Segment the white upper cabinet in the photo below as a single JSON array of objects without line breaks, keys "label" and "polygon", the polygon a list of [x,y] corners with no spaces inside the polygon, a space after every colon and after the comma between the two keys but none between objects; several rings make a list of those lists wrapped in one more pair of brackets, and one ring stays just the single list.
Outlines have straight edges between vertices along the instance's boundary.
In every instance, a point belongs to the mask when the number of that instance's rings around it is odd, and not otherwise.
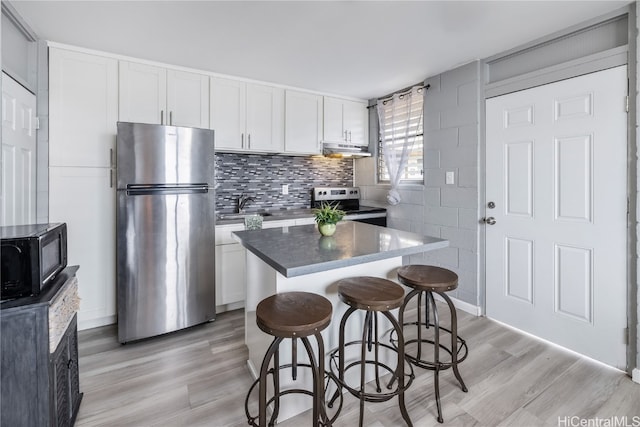
[{"label": "white upper cabinet", "polygon": [[247,84],[247,108],[246,119],[247,141],[247,148],[252,151],[269,152],[281,152],[284,148],[284,89],[261,85],[253,84]]},{"label": "white upper cabinet", "polygon": [[323,118],[323,96],[291,90],[286,90],[285,99],[285,152],[293,154],[319,154],[321,149]]},{"label": "white upper cabinet", "polygon": [[209,76],[187,72],[172,70],[168,70],[167,75],[167,108],[169,112],[169,123],[176,126],[182,126],[209,129]]},{"label": "white upper cabinet", "polygon": [[204,128],[209,128],[209,80],[208,76],[200,74],[167,69],[159,67],[125,61],[120,61],[119,68],[120,75],[119,96],[119,115],[120,121],[171,125]]},{"label": "white upper cabinet", "polygon": [[211,127],[215,132],[215,149],[243,150],[244,146],[244,138],[246,118],[246,83],[235,80],[211,77],[210,86],[210,123]]},{"label": "white upper cabinet", "polygon": [[230,151],[282,152],[284,148],[284,90],[279,88],[264,85],[250,84],[236,80],[211,77],[210,100],[211,104],[210,115],[211,128],[215,130],[215,144],[217,150]]},{"label": "white upper cabinet", "polygon": [[324,97],[324,141],[363,146],[368,145],[367,137],[368,133],[368,120],[367,107],[366,103],[346,100],[328,97]]},{"label": "white upper cabinet", "polygon": [[343,128],[347,131],[348,143],[351,144],[361,146],[368,146],[368,117],[367,104],[353,101],[343,101]]},{"label": "white upper cabinet", "polygon": [[111,167],[111,150],[115,149],[116,125],[118,118],[118,61],[115,59],[50,47],[49,52],[49,166]]},{"label": "white upper cabinet", "polygon": [[337,142],[345,142],[345,134],[343,126],[343,100],[329,97],[324,97],[324,141]]},{"label": "white upper cabinet", "polygon": [[166,98],[166,70],[163,68],[124,61],[120,61],[119,68],[120,77],[119,92],[119,121],[129,122],[159,124],[166,119],[164,115],[167,109]]}]

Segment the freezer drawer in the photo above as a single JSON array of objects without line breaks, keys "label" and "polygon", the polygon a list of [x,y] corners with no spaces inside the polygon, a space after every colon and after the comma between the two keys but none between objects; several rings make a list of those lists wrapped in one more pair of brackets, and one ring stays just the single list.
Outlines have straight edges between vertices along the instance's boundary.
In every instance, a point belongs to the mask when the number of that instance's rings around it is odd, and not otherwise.
[{"label": "freezer drawer", "polygon": [[215,317],[215,235],[214,193],[201,191],[186,194],[183,190],[172,194],[168,189],[157,194],[152,192],[134,193],[118,190],[117,230],[117,248],[118,332],[120,343],[174,331],[210,320]]},{"label": "freezer drawer", "polygon": [[190,183],[205,183],[213,187],[214,167],[215,163],[214,154],[214,131],[203,129],[133,123],[118,122],[117,149],[117,189],[123,189],[132,184],[167,184]]}]

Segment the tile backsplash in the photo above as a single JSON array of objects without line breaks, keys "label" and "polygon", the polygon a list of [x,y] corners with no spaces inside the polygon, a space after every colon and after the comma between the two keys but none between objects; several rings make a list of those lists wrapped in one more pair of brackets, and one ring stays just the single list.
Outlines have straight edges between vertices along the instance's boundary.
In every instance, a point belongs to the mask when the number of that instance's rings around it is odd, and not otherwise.
[{"label": "tile backsplash", "polygon": [[[335,159],[320,157],[299,157],[275,155],[216,153],[215,157],[216,197],[216,212],[234,212],[237,207],[237,199],[242,194],[253,197],[255,201],[248,203],[245,208],[248,211],[263,209],[292,208],[310,208],[312,187],[331,186],[341,187],[353,185],[353,159]],[[287,195],[282,195],[282,187],[285,183],[289,186]]]}]

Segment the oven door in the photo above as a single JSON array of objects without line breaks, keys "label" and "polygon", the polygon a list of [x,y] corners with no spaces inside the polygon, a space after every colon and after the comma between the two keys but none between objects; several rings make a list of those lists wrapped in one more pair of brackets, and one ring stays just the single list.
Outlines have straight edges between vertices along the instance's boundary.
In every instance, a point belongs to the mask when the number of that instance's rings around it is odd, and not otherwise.
[{"label": "oven door", "polygon": [[387,227],[387,222],[386,213],[383,212],[379,213],[347,213],[343,219],[349,220],[376,225],[384,227]]}]

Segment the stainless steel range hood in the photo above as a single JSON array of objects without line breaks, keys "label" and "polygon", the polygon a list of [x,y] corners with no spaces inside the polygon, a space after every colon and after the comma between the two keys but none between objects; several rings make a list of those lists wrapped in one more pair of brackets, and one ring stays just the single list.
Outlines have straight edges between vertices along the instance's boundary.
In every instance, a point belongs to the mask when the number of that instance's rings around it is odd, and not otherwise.
[{"label": "stainless steel range hood", "polygon": [[346,157],[360,158],[365,157],[369,157],[372,155],[368,151],[368,147],[355,145],[338,143],[332,142],[324,142],[322,146],[323,150],[322,151],[324,156],[327,157],[339,158]]}]

